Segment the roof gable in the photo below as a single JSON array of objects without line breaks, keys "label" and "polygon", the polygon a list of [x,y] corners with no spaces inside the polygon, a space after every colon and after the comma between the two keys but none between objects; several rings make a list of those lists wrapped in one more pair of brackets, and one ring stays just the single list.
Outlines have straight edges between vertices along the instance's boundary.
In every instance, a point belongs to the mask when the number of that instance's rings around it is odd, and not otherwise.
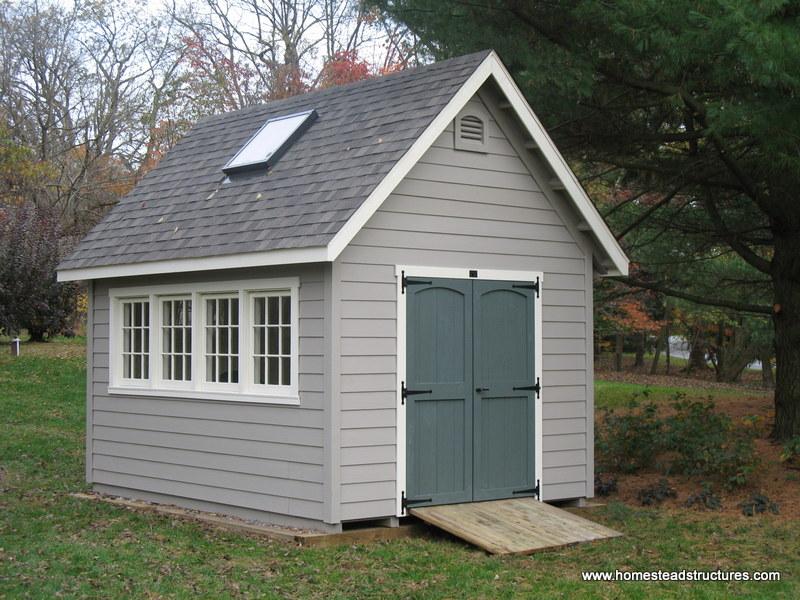
[{"label": "roof gable", "polygon": [[[627,258],[494,52],[481,52],[390,76],[313,93],[206,119],[195,127],[81,242],[75,252],[59,265],[59,280],[69,280],[335,260],[404,176],[489,77],[493,77],[581,215],[613,273],[627,273]],[[320,116],[287,150],[269,172],[243,173],[229,179],[220,170],[267,119],[314,108]]]}]

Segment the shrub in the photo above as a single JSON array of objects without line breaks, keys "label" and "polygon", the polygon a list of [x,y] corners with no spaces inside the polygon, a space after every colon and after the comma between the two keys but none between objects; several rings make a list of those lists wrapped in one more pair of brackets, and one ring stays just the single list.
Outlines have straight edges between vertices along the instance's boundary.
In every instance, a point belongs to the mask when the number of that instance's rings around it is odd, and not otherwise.
[{"label": "shrub", "polygon": [[782,449],[781,460],[791,465],[800,465],[800,435],[797,435],[785,442]]},{"label": "shrub", "polygon": [[658,483],[644,488],[640,489],[637,496],[641,504],[645,506],[659,504],[668,498],[673,498],[677,496],[677,492],[671,487],[666,479],[660,479]]},{"label": "shrub", "polygon": [[603,427],[599,428],[596,447],[599,463],[604,469],[615,472],[630,473],[652,467],[661,448],[662,421],[657,417],[657,407],[651,401],[640,407],[635,401],[630,404],[630,413],[620,414],[611,409],[604,409]]},{"label": "shrub", "polygon": [[768,511],[778,515],[779,511],[779,505],[775,502],[771,501],[765,494],[754,494],[748,499],[739,504],[743,514],[747,516],[753,516],[764,513]]},{"label": "shrub", "polygon": [[618,488],[617,485],[617,479],[613,476],[598,474],[595,478],[595,495],[604,497],[616,492]]},{"label": "shrub", "polygon": [[700,490],[694,494],[690,494],[685,504],[688,507],[692,507],[710,510],[717,510],[721,509],[722,504],[720,499],[713,491],[710,485],[704,482]]},{"label": "shrub", "polygon": [[40,341],[46,336],[60,333],[73,319],[77,294],[77,285],[56,282],[56,267],[65,249],[65,236],[55,213],[27,204],[19,206],[0,208],[0,327],[9,335],[18,334],[23,328],[27,329],[33,340]]},{"label": "shrub", "polygon": [[669,470],[692,476],[704,476],[717,478],[729,487],[744,485],[757,465],[753,441],[755,429],[742,426],[735,426],[729,416],[714,412],[714,403],[710,401],[688,401],[678,397],[673,403],[675,414],[666,418],[664,429],[664,449],[672,454],[668,466]]}]

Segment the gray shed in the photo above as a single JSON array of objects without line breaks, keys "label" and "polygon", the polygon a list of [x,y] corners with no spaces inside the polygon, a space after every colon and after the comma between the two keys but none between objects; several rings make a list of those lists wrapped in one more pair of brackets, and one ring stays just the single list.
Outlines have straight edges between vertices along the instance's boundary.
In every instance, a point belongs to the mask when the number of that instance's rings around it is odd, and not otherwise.
[{"label": "gray shed", "polygon": [[87,236],[59,268],[59,279],[89,281],[86,478],[100,492],[237,515],[266,522],[336,531],[346,522],[370,519],[394,523],[409,507],[530,495],[549,502],[593,496],[592,284],[595,275],[627,273],[628,260],[495,53],[486,51],[379,78],[257,106],[202,120]]}]

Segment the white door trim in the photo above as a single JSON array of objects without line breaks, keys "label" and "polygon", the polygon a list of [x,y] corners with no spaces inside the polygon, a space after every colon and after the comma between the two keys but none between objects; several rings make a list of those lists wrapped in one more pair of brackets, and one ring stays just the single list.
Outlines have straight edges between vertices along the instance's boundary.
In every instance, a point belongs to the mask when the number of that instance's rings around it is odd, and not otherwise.
[{"label": "white door trim", "polygon": [[539,293],[534,299],[534,362],[534,377],[539,379],[541,387],[539,397],[535,399],[535,458],[535,478],[540,484],[539,500],[543,496],[542,465],[542,399],[545,392],[542,370],[542,298],[544,279],[544,272],[486,269],[452,268],[408,265],[396,265],[397,328],[396,435],[396,516],[404,516],[401,494],[406,488],[406,406],[403,402],[401,391],[402,384],[406,379],[406,304],[402,286],[402,276],[459,279],[469,279],[511,281],[539,281]]}]

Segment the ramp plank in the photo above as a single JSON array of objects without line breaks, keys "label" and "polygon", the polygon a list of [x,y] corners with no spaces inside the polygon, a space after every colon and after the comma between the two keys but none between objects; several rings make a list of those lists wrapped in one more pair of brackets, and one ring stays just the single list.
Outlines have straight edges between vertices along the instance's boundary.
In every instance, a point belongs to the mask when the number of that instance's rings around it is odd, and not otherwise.
[{"label": "ramp plank", "polygon": [[621,533],[561,509],[530,498],[517,498],[492,501],[420,507],[409,509],[411,514],[430,524],[442,529],[493,554],[528,554],[541,550],[621,536]]}]

